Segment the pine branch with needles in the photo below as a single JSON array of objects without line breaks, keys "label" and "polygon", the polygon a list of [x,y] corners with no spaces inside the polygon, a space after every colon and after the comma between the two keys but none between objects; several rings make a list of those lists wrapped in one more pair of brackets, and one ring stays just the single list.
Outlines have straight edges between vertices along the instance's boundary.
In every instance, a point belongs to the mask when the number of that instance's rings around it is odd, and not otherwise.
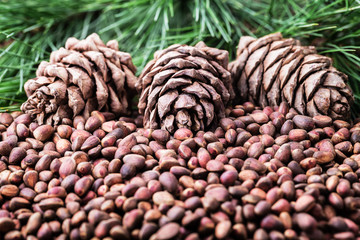
[{"label": "pine branch with needles", "polygon": [[131,53],[139,73],[149,60],[154,52],[175,43],[194,44],[201,40],[205,41],[207,45],[228,50],[233,60],[240,35],[248,35],[259,37],[279,30],[286,37],[294,37],[300,39],[304,45],[315,45],[320,53],[331,57],[336,68],[349,76],[349,82],[355,95],[356,105],[351,109],[357,114],[360,109],[360,60],[360,0],[315,1],[291,0],[263,0],[257,1],[235,0],[203,0],[185,1],[163,0],[143,0],[121,1],[100,0],[96,1],[86,0],[75,1],[35,0],[22,1],[18,0],[6,1],[2,0],[0,6],[0,111],[9,111],[18,110],[25,97],[22,84],[28,79],[34,77],[36,68],[40,61],[48,59],[50,52],[62,46],[68,37],[84,38],[92,32],[97,32],[104,41],[114,38],[119,41],[120,49]]}]

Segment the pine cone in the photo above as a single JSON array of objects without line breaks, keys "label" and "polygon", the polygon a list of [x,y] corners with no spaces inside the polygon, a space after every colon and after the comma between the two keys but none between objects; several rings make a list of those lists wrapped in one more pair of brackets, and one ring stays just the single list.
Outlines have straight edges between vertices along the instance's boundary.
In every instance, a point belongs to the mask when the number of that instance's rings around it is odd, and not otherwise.
[{"label": "pine cone", "polygon": [[117,115],[129,113],[129,103],[136,92],[135,86],[137,79],[135,75],[136,69],[132,62],[130,54],[118,51],[118,43],[114,40],[109,41],[106,46],[96,34],[92,34],[84,40],[79,40],[75,38],[69,38],[66,43],[65,47],[51,53],[50,62],[42,62],[39,66],[36,73],[36,78],[28,80],[25,84],[25,89],[28,99],[21,107],[22,111],[30,114],[37,119],[39,124],[56,124],[60,123],[62,118],[71,118],[78,115],[83,115],[86,119],[93,110],[110,111]]},{"label": "pine cone", "polygon": [[147,64],[141,74],[137,83],[138,90],[141,94],[138,106],[140,114],[144,114],[144,126],[147,128],[155,129],[160,127],[172,132],[179,128],[187,128],[195,131],[209,129],[215,125],[218,119],[225,116],[225,106],[234,95],[231,83],[230,74],[227,70],[228,64],[228,52],[223,50],[207,47],[203,42],[199,42],[195,47],[176,44],[164,50],[158,51],[154,54],[154,59]]},{"label": "pine cone", "polygon": [[332,62],[330,58],[316,54],[315,47],[310,47],[300,46],[299,41],[292,39],[283,39],[281,33],[275,33],[256,39],[249,37],[242,37],[239,43],[237,53],[237,59],[230,64],[229,68],[232,76],[234,87],[240,96],[239,100],[244,101],[251,101],[263,107],[268,105],[273,106],[278,106],[282,101],[286,101],[292,107],[302,114],[313,116],[322,114],[327,115],[335,119],[347,119],[350,115],[350,105],[353,101],[353,97],[352,92],[347,84],[347,76],[332,67]]}]

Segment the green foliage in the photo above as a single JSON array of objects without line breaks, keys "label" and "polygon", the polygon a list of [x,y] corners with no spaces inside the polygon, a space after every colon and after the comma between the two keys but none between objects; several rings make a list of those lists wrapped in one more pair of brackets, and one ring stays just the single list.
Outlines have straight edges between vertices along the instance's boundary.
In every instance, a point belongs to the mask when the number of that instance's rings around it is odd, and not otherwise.
[{"label": "green foliage", "polygon": [[0,111],[16,110],[26,97],[23,90],[23,85],[26,80],[35,76],[36,66],[43,60],[48,60],[51,51],[64,45],[66,38],[72,36],[83,38],[93,32],[98,32],[103,40],[117,39],[121,50],[131,52],[139,73],[155,51],[176,43],[194,44],[201,40],[205,41],[208,45],[225,49],[229,51],[231,58],[233,58],[240,35],[260,36],[278,31],[282,32],[285,37],[295,37],[301,40],[303,44],[309,44],[317,46],[320,53],[332,57],[335,67],[346,73],[358,103],[353,108],[354,112],[359,112],[360,88],[360,0],[259,0],[255,1],[241,0],[127,0],[61,0],[0,0]]}]

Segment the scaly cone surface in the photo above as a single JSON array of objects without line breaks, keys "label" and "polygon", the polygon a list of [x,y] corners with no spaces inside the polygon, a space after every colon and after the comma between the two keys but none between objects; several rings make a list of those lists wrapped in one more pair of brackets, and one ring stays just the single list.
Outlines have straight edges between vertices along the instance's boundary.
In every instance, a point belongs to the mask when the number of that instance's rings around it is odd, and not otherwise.
[{"label": "scaly cone surface", "polygon": [[350,115],[350,106],[353,101],[353,97],[352,92],[347,84],[347,76],[333,68],[331,59],[317,54],[314,47],[301,46],[297,40],[293,39],[284,39],[280,33],[274,33],[258,39],[246,36],[241,38],[238,47],[236,60],[230,63],[229,68],[232,76],[234,88],[237,92],[239,97],[234,101],[243,102],[249,100],[263,107],[268,106],[277,106],[283,101],[288,102],[290,106],[297,110],[299,113],[311,116],[322,115],[327,115],[335,119],[348,119]]},{"label": "scaly cone surface", "polygon": [[97,34],[92,34],[82,41],[75,38],[69,38],[66,43],[65,47],[51,53],[50,62],[42,62],[39,66],[36,73],[37,77],[29,80],[25,83],[25,89],[28,99],[21,107],[22,111],[30,114],[36,119],[39,124],[60,124],[62,118],[71,118],[78,115],[83,115],[86,119],[93,110],[109,111],[117,115],[129,113],[131,99],[136,91],[135,86],[137,79],[135,75],[136,69],[132,61],[130,54],[119,51],[117,41],[111,40],[105,45]]},{"label": "scaly cone surface", "polygon": [[228,52],[206,46],[203,42],[199,42],[196,47],[176,44],[164,50],[158,51],[154,54],[154,59],[148,63],[141,74],[137,83],[138,90],[141,94],[138,106],[140,114],[144,114],[144,126],[151,129],[162,128],[172,132],[179,128],[187,128],[194,131],[210,129],[215,126],[218,120],[225,116],[225,106],[234,95],[231,83],[230,74],[227,69],[228,65]]}]

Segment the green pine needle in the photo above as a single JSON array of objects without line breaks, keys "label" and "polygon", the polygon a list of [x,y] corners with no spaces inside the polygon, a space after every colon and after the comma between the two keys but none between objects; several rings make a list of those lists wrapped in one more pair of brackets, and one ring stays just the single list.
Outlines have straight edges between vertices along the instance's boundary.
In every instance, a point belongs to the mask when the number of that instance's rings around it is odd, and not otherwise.
[{"label": "green pine needle", "polygon": [[84,38],[92,32],[97,32],[104,41],[112,39],[118,40],[120,49],[131,53],[139,73],[152,56],[155,51],[176,43],[187,44],[195,44],[199,41],[205,41],[208,45],[228,50],[232,59],[234,58],[238,41],[242,35],[260,36],[279,31],[286,37],[295,37],[302,41],[303,45],[315,45],[320,53],[332,57],[335,67],[349,76],[349,83],[354,93],[356,103],[352,109],[354,113],[360,113],[360,0],[260,0],[256,1],[240,0],[187,0],[183,1],[167,0],[134,0],[130,1],[116,0],[80,0],[76,1],[70,0],[0,0],[0,112],[18,110],[20,105],[26,98],[22,87],[26,80],[34,77],[37,66],[41,61],[49,59],[51,51],[63,46],[68,37]]}]

